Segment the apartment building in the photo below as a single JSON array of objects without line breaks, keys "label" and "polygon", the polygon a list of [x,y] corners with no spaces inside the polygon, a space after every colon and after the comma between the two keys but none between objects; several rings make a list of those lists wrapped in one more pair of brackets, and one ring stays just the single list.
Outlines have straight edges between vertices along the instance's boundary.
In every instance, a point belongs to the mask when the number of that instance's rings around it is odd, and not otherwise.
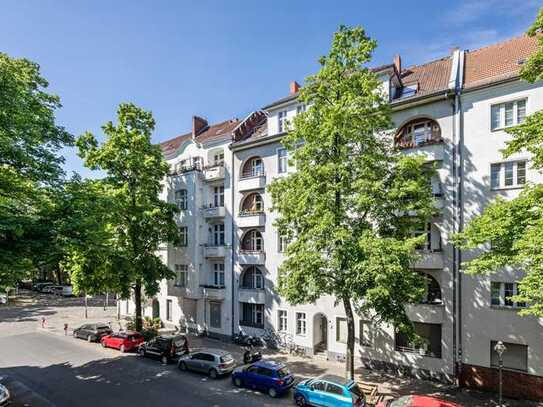
[{"label": "apartment building", "polygon": [[[525,116],[543,108],[543,86],[520,81],[519,71],[524,61],[538,47],[535,39],[522,36],[473,51],[456,49],[446,57],[420,65],[403,67],[399,56],[390,64],[374,69],[389,97],[396,129],[395,144],[406,154],[421,154],[438,168],[432,183],[437,208],[436,215],[416,232],[427,236],[419,261],[412,266],[428,278],[427,294],[422,303],[406,306],[417,333],[427,340],[423,346],[411,343],[391,326],[376,324],[363,316],[356,316],[356,364],[449,381],[459,380],[465,386],[495,389],[497,356],[492,347],[498,341],[503,341],[507,348],[504,357],[506,393],[527,398],[543,398],[543,319],[520,317],[517,312],[524,304],[513,303],[506,298],[515,293],[522,270],[504,270],[491,276],[469,276],[462,272],[461,263],[477,254],[457,250],[450,238],[496,197],[514,198],[526,182],[541,182],[541,176],[530,168],[527,153],[504,161],[500,152],[509,138],[503,129],[523,121]],[[225,338],[238,331],[259,335],[267,329],[283,333],[314,357],[341,360],[345,356],[346,338],[345,310],[330,297],[323,297],[313,304],[292,306],[277,293],[278,268],[283,260],[286,241],[273,226],[277,214],[270,211],[271,198],[265,187],[275,178],[286,176],[295,169],[290,166],[287,152],[281,144],[289,120],[308,107],[298,102],[299,84],[292,82],[289,94],[240,121],[234,120],[210,126],[205,120],[195,117],[192,132],[161,144],[173,173],[165,182],[164,199],[179,203],[182,210],[178,220],[181,236],[187,236],[184,248],[166,247],[161,254],[164,260],[178,275],[175,281],[162,282],[161,291],[146,309],[147,314],[160,316],[165,322]]]}]

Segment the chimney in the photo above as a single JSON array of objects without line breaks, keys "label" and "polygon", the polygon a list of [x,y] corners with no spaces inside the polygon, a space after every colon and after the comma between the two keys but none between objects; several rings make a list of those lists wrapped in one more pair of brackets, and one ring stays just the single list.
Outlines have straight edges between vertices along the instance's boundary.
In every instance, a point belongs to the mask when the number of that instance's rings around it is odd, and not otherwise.
[{"label": "chimney", "polygon": [[208,126],[208,122],[205,119],[195,115],[193,115],[192,120],[192,137],[193,139],[197,137],[201,132],[204,129]]},{"label": "chimney", "polygon": [[397,56],[396,54],[393,60],[393,63],[399,75],[401,72],[401,57],[398,53]]},{"label": "chimney", "polygon": [[291,95],[297,93],[299,91],[300,87],[300,86],[296,81],[292,81],[291,83],[290,81],[290,87],[289,92]]}]

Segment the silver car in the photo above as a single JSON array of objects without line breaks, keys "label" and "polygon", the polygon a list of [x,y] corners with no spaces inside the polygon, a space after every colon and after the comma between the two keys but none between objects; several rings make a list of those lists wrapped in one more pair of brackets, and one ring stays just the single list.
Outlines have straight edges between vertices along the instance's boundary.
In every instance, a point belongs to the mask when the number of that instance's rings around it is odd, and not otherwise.
[{"label": "silver car", "polygon": [[214,379],[220,375],[224,375],[232,372],[236,366],[235,361],[230,353],[226,351],[218,349],[203,349],[180,357],[178,363],[178,368],[181,370],[191,370],[207,374]]}]

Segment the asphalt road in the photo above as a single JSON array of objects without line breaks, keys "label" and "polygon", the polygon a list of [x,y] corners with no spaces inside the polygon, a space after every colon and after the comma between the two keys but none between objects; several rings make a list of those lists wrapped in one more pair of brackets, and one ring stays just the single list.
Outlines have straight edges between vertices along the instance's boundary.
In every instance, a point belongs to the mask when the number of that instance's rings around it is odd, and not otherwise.
[{"label": "asphalt road", "polygon": [[196,373],[178,371],[175,365],[162,366],[158,361],[142,358],[132,354],[121,355],[117,350],[103,349],[97,344],[90,344],[84,341],[40,331],[0,336],[0,381],[8,386],[14,394],[14,402],[10,407],[26,406],[91,407],[120,406],[183,406],[206,407],[293,406],[292,394],[274,400],[264,394],[234,387],[229,377],[213,380]]}]

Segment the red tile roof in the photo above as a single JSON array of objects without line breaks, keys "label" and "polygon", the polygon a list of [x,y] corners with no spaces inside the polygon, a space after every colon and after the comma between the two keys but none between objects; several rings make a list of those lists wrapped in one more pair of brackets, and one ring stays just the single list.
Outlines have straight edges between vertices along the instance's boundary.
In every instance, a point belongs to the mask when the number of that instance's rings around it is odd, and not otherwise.
[{"label": "red tile roof", "polygon": [[472,51],[466,51],[465,55],[464,88],[471,88],[511,78],[518,77],[523,61],[538,50],[538,37],[530,37],[525,35],[514,38]]},{"label": "red tile roof", "polygon": [[[231,133],[232,131],[239,123],[239,119],[231,119],[219,123],[208,126],[208,127],[196,136],[196,141],[200,143],[215,140]],[[163,142],[159,144],[162,151],[165,154],[173,153],[186,141],[192,139],[192,133],[187,133]]]},{"label": "red tile roof", "polygon": [[416,93],[413,97],[429,94],[447,89],[450,76],[452,63],[451,59],[449,56],[436,60],[420,65],[415,65],[402,70],[400,75],[403,85],[418,84],[418,88]]}]

